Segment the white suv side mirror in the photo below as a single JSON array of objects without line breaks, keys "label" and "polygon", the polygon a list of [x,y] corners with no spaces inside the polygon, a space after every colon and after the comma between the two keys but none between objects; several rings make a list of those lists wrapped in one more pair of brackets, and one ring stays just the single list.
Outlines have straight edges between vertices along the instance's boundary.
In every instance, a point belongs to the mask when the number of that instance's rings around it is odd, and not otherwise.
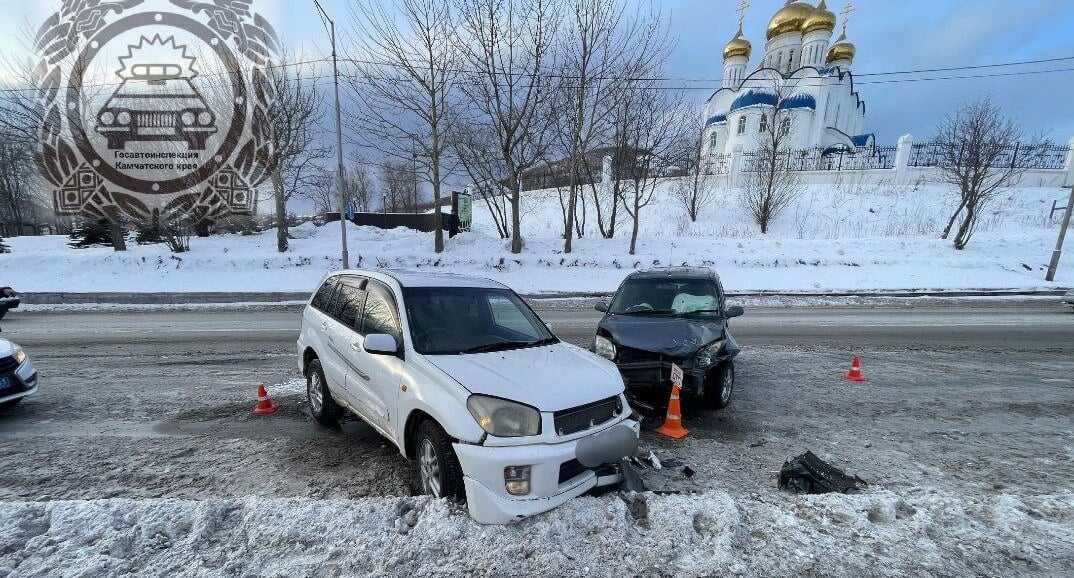
[{"label": "white suv side mirror", "polygon": [[371,354],[376,354],[395,355],[398,351],[398,344],[393,336],[386,334],[370,334],[365,337],[364,342],[364,350]]}]

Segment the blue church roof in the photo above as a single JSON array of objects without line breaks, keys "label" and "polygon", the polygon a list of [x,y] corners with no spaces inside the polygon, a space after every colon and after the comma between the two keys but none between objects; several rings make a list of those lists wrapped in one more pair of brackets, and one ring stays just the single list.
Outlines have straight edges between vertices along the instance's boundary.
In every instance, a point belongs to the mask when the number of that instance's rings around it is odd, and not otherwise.
[{"label": "blue church roof", "polygon": [[858,135],[851,137],[852,142],[858,147],[864,147],[869,145],[871,141],[875,140],[874,134],[871,133],[867,134]]},{"label": "blue church roof", "polygon": [[797,93],[783,100],[780,104],[780,109],[789,110],[794,109],[807,108],[812,110],[816,110],[816,99],[811,95],[803,93]]},{"label": "blue church roof", "polygon": [[757,105],[775,107],[777,103],[777,96],[772,93],[754,90],[750,90],[736,98],[732,103],[730,107],[730,113],[739,109]]},{"label": "blue church roof", "polygon": [[717,113],[717,114],[708,119],[705,125],[706,127],[715,124],[719,124],[726,123],[727,119],[727,113]]}]

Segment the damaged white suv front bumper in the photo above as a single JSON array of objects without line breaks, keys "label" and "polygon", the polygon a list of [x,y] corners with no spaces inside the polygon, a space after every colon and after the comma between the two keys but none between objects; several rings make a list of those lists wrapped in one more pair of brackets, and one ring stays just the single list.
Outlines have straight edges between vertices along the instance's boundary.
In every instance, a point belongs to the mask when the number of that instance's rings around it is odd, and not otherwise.
[{"label": "damaged white suv front bumper", "polygon": [[[616,461],[633,453],[641,429],[638,421],[625,417],[603,427],[566,441],[535,443],[520,445],[493,445],[504,438],[487,439],[484,445],[457,443],[453,445],[462,469],[469,512],[474,521],[484,524],[508,524],[550,510],[596,487],[620,483],[621,477]],[[521,496],[508,492],[506,480],[508,469],[529,466],[529,491]],[[591,456],[582,461],[593,461],[592,453],[600,454],[596,461],[609,465],[588,468],[578,461],[579,447],[585,445],[585,452]],[[633,436],[634,449],[623,448],[623,438]]]}]

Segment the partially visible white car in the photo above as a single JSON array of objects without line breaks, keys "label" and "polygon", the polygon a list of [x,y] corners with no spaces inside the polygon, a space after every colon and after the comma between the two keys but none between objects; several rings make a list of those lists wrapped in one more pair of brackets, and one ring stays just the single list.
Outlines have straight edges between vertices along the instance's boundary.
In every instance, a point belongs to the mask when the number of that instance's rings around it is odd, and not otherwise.
[{"label": "partially visible white car", "polygon": [[1074,289],[1067,292],[1063,297],[1061,301],[1062,304],[1074,308]]},{"label": "partially visible white car", "polygon": [[38,373],[34,364],[19,345],[6,339],[0,338],[0,411],[6,410],[21,401],[24,397],[36,393],[38,386]]},{"label": "partially visible white car", "polygon": [[343,411],[353,412],[394,443],[402,454],[417,463],[416,480],[424,491],[438,497],[465,498],[472,518],[481,523],[510,523],[546,511],[596,487],[620,482],[619,460],[636,451],[639,427],[624,396],[624,383],[615,365],[584,349],[559,341],[520,297],[504,285],[486,279],[416,273],[348,270],[326,276],[304,310],[298,344],[300,367],[307,379],[307,395],[312,415],[323,424],[335,424]]}]

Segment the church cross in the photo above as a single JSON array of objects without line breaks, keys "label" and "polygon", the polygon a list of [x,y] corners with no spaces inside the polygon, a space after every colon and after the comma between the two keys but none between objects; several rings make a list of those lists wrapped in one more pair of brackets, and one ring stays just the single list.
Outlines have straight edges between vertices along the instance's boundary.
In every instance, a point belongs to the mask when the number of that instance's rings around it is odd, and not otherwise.
[{"label": "church cross", "polygon": [[851,16],[856,10],[852,3],[848,2],[845,6],[841,12],[843,19],[843,27],[844,32],[849,22]]},{"label": "church cross", "polygon": [[737,10],[740,27],[742,26],[744,19],[744,15],[746,10],[750,5],[747,0],[742,0],[739,5]]}]

